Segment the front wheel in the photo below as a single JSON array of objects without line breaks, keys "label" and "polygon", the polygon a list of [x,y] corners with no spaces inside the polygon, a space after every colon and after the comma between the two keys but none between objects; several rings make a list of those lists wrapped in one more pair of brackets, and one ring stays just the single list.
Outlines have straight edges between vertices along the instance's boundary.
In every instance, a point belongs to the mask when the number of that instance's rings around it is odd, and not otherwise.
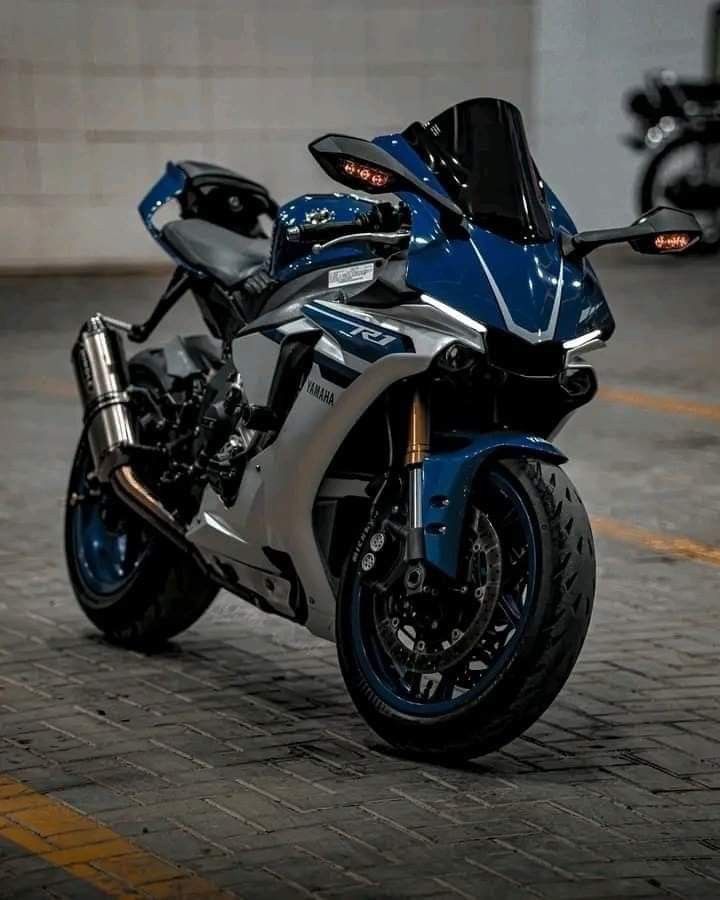
[{"label": "front wheel", "polygon": [[563,471],[552,465],[526,460],[497,462],[481,471],[470,497],[457,582],[443,582],[428,573],[421,591],[406,578],[391,577],[402,565],[403,545],[392,537],[399,532],[391,517],[398,507],[377,511],[346,567],[337,620],[337,642],[340,665],[350,695],[362,716],[378,735],[402,751],[423,755],[468,758],[494,751],[519,735],[541,716],[562,688],[577,659],[589,625],[595,586],[594,546],[588,518],[577,492]]}]

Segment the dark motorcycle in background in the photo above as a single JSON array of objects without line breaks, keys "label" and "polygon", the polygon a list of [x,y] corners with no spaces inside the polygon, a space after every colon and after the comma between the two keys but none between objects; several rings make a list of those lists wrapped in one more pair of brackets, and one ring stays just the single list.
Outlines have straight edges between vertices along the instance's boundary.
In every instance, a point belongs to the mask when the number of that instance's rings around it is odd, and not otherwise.
[{"label": "dark motorcycle in background", "polygon": [[671,69],[654,70],[646,74],[644,88],[627,93],[625,100],[626,110],[634,118],[634,132],[624,138],[624,143],[632,149],[645,154],[646,160],[639,178],[636,199],[636,209],[640,212],[658,205],[668,205],[692,211],[702,226],[703,237],[693,248],[694,252],[716,252],[720,247],[720,3],[710,8],[706,44],[706,77],[702,79],[682,79]]}]

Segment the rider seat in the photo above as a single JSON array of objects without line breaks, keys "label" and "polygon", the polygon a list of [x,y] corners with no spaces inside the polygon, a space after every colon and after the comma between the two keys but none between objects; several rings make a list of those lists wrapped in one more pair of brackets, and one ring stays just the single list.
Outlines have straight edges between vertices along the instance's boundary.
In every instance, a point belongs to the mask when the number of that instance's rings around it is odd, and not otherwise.
[{"label": "rider seat", "polygon": [[261,270],[269,255],[271,240],[261,238],[249,238],[200,219],[185,219],[167,223],[162,230],[163,239],[181,261],[219,282],[222,287],[231,290],[238,290],[243,283]]}]

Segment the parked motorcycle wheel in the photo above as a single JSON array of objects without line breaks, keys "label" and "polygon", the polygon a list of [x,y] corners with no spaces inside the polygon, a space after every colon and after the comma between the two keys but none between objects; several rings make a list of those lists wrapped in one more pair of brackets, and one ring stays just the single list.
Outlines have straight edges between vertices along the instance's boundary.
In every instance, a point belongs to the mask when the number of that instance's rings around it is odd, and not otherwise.
[{"label": "parked motorcycle wheel", "polygon": [[115,495],[111,487],[99,483],[92,477],[93,465],[87,441],[84,437],[80,441],[72,466],[66,502],[65,527],[65,549],[68,572],[78,603],[91,622],[113,641],[137,648],[147,648],[161,644],[191,626],[207,609],[217,593],[217,587],[204,578],[197,564],[188,556],[151,531],[140,517],[126,507]]},{"label": "parked motorcycle wheel", "polygon": [[[671,172],[690,174],[693,168],[702,169],[701,155],[706,148],[718,148],[719,141],[692,134],[685,134],[668,143],[651,158],[640,179],[637,195],[638,214],[660,205],[685,207],[676,197],[666,195],[666,188]],[[703,229],[703,238],[686,253],[695,254],[705,254],[716,253],[720,248],[720,209],[705,210],[691,209],[697,216]]]},{"label": "parked motorcycle wheel", "polygon": [[[370,552],[379,565],[385,548],[393,556],[387,510],[379,512],[364,533],[346,567],[337,621],[337,640],[340,665],[349,693],[362,716],[378,735],[402,751],[423,756],[469,758],[492,752],[521,734],[546,710],[566,681],[580,652],[590,620],[595,586],[594,544],[588,517],[575,488],[560,468],[532,461],[506,461],[484,470],[474,488],[470,521],[466,522],[462,565],[466,584],[447,584],[435,598],[431,591],[408,596],[406,578],[384,592],[363,571]],[[387,558],[385,569],[393,569],[403,557],[399,546],[395,560]]]}]

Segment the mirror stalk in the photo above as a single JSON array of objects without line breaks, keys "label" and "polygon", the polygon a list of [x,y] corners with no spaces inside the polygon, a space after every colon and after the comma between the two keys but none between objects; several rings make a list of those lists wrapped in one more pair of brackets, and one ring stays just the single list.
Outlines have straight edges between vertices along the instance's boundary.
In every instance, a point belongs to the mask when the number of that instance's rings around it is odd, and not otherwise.
[{"label": "mirror stalk", "polygon": [[661,254],[682,252],[698,241],[702,233],[699,223],[692,213],[668,207],[657,207],[643,215],[629,227],[596,230],[580,232],[574,235],[561,233],[561,247],[564,257],[572,261],[579,261],[589,253],[601,246],[620,243],[629,243],[635,251],[648,254]]}]

